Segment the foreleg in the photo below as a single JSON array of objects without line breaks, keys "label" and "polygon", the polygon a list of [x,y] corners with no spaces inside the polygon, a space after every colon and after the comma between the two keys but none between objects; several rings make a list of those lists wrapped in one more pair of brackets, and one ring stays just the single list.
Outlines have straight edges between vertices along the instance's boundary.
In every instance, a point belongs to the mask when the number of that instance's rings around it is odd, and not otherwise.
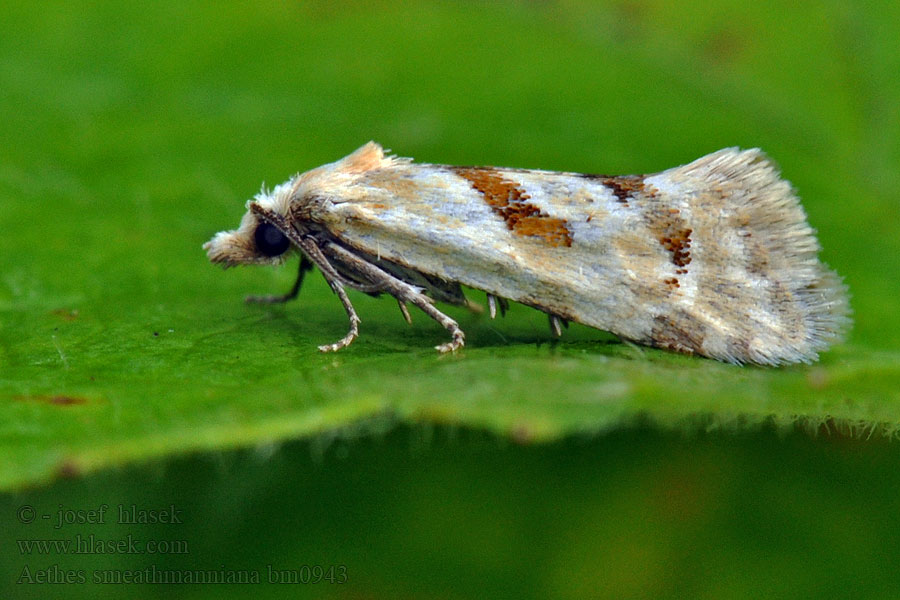
[{"label": "foreleg", "polygon": [[296,280],[289,292],[281,295],[247,296],[245,299],[245,303],[274,304],[284,303],[296,298],[302,286],[306,272],[312,269],[313,264],[305,255],[301,255],[300,263]]}]

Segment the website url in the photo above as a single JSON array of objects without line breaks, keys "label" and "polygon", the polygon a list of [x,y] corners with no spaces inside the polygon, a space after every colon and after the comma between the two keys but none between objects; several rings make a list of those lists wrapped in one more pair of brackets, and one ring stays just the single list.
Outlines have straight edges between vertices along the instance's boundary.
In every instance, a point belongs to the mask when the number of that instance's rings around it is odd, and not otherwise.
[{"label": "website url", "polygon": [[189,554],[189,545],[187,540],[148,540],[136,539],[130,534],[123,538],[113,539],[103,539],[91,534],[84,536],[79,534],[69,539],[22,539],[16,540],[20,554],[25,555],[57,555],[80,554]]}]

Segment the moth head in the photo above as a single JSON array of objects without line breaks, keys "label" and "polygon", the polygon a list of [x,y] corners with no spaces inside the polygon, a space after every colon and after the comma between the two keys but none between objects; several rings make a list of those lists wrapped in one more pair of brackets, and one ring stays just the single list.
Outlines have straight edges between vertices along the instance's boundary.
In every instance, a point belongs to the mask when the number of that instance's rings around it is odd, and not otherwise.
[{"label": "moth head", "polygon": [[225,268],[243,264],[282,264],[290,254],[291,242],[279,227],[261,218],[251,206],[280,216],[283,223],[289,223],[288,201],[294,184],[290,181],[277,187],[271,192],[262,191],[247,203],[247,210],[236,230],[219,232],[209,241],[202,246],[211,262],[224,264]]},{"label": "moth head", "polygon": [[[290,253],[291,245],[283,232],[294,225],[292,214],[305,226],[321,225],[328,211],[324,207],[330,204],[336,195],[343,201],[353,200],[365,194],[365,188],[353,184],[362,176],[371,171],[410,162],[410,159],[386,156],[381,146],[373,142],[369,142],[344,158],[298,175],[269,192],[263,190],[247,203],[248,212],[244,216],[238,229],[219,233],[203,246],[212,262],[221,263],[227,267],[242,264],[281,264]],[[276,217],[277,223],[270,223],[259,217],[260,209]]]}]

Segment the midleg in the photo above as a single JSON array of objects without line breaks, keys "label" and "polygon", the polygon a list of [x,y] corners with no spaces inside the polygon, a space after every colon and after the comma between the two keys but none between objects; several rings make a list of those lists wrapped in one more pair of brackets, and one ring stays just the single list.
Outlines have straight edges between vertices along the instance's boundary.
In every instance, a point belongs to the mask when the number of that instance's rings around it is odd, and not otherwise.
[{"label": "midleg", "polygon": [[358,257],[351,252],[338,245],[331,242],[325,242],[322,248],[324,253],[346,265],[369,281],[379,287],[379,291],[391,294],[400,302],[410,302],[435,320],[451,333],[452,338],[450,342],[437,346],[436,349],[443,353],[457,350],[463,346],[465,337],[464,333],[454,320],[434,307],[430,299],[413,286],[391,275],[374,265]]}]

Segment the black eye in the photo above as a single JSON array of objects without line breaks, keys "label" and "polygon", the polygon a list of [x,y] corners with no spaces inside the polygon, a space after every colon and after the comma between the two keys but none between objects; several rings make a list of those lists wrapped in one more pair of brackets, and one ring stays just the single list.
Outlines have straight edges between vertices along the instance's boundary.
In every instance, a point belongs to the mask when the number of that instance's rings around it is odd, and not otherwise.
[{"label": "black eye", "polygon": [[254,236],[255,245],[259,252],[268,257],[275,257],[284,253],[289,248],[290,243],[287,237],[276,227],[268,223],[263,222],[258,225],[255,231]]}]

